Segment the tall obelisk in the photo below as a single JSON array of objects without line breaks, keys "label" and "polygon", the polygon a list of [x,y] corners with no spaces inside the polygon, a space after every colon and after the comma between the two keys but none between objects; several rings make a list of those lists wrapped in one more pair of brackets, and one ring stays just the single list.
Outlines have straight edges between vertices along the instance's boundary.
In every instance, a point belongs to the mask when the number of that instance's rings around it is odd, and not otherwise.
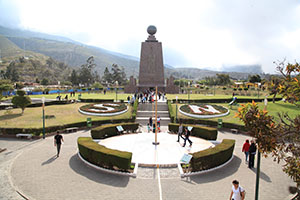
[{"label": "tall obelisk", "polygon": [[165,91],[164,74],[163,56],[162,51],[162,43],[157,41],[154,35],[156,35],[155,34],[157,30],[155,26],[151,25],[147,28],[147,31],[149,35],[146,41],[142,43],[140,60],[139,75],[139,80],[138,87],[139,91],[144,91],[148,89],[153,89],[157,86],[159,91]]}]

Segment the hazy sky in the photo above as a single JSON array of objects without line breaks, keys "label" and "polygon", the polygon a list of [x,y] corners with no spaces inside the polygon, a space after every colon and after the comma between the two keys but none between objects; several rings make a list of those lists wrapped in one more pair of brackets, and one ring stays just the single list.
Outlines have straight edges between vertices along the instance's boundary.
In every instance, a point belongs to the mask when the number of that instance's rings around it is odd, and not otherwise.
[{"label": "hazy sky", "polygon": [[0,0],[0,25],[15,27],[64,36],[85,43],[121,53],[139,57],[141,42],[147,38],[146,28],[153,23],[157,28],[156,38],[163,43],[164,62],[175,67],[202,67],[218,69],[223,65],[248,64],[261,64],[264,72],[275,73],[274,61],[285,59],[290,62],[299,61],[300,51],[300,0],[189,0],[185,1],[167,0],[97,0]]}]

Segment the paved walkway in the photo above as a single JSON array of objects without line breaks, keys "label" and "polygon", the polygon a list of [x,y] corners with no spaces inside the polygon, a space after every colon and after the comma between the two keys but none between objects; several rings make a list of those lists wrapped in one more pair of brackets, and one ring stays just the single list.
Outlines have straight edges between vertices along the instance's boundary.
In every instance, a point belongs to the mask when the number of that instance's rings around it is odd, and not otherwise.
[{"label": "paved walkway", "polygon": [[[79,160],[77,153],[77,145],[76,141],[79,136],[90,136],[89,132],[81,131],[64,135],[65,142],[62,146],[61,155],[58,159],[55,158],[56,150],[53,144],[53,138],[31,142],[27,141],[0,139],[0,147],[8,149],[0,154],[0,174],[1,181],[0,198],[5,199],[22,199],[15,190],[19,191],[30,199],[108,199],[161,199],[182,199],[201,200],[222,199],[228,199],[230,192],[232,179],[237,179],[246,190],[246,199],[254,199],[255,179],[255,170],[249,170],[244,161],[244,156],[241,151],[241,147],[244,141],[248,137],[241,135],[237,135],[226,132],[219,132],[218,140],[225,138],[231,138],[236,140],[235,156],[231,163],[224,167],[212,172],[188,178],[181,179],[176,168],[167,169],[163,168],[158,170],[149,168],[143,168],[139,167],[138,178],[132,178],[109,174],[104,173],[88,167]],[[292,181],[282,172],[281,166],[272,161],[272,158],[263,158],[261,168],[260,193],[260,200],[281,200],[288,199],[289,194],[287,189],[289,185],[294,185]],[[161,193],[158,191],[161,187]]]}]

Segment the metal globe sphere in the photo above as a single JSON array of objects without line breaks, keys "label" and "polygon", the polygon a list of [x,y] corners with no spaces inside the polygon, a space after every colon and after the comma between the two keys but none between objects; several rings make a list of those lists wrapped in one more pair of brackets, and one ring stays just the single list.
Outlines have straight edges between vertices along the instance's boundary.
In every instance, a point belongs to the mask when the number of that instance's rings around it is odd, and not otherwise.
[{"label": "metal globe sphere", "polygon": [[147,30],[148,34],[153,35],[155,34],[157,30],[155,26],[151,25],[149,26],[148,26]]}]

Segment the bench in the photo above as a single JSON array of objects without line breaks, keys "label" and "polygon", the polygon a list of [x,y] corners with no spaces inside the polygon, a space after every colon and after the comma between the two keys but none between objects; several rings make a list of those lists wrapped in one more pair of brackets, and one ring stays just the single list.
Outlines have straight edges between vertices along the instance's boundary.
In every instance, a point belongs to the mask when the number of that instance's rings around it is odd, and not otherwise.
[{"label": "bench", "polygon": [[70,128],[66,128],[65,131],[67,133],[76,132],[78,129],[78,127],[72,127]]},{"label": "bench", "polygon": [[33,138],[32,137],[32,135],[31,134],[19,133],[20,134],[16,134],[17,139],[19,137],[27,137],[29,139]]},{"label": "bench", "polygon": [[238,134],[238,129],[231,129],[231,132],[234,134]]}]

